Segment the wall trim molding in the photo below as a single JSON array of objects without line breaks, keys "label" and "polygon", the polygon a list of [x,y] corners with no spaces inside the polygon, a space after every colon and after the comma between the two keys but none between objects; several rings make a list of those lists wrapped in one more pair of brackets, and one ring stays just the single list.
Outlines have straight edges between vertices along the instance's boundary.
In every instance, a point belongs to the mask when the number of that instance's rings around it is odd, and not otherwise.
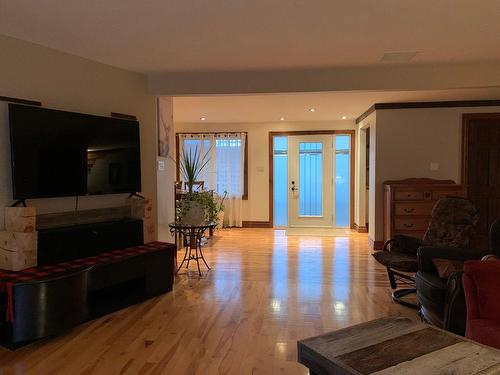
[{"label": "wall trim molding", "polygon": [[269,221],[242,221],[242,227],[245,228],[272,228],[273,226],[271,222]]},{"label": "wall trim molding", "polygon": [[110,113],[111,117],[116,118],[128,120],[135,121],[137,121],[137,117],[135,115],[125,114],[116,112],[112,112]]},{"label": "wall trim molding", "polygon": [[354,222],[352,230],[353,229],[359,233],[368,233],[368,228],[365,226],[361,226],[355,223]]},{"label": "wall trim molding", "polygon": [[368,239],[368,244],[370,249],[375,250],[383,250],[384,245],[384,241],[375,241],[373,238],[369,236]]},{"label": "wall trim molding", "polygon": [[371,114],[375,111],[375,105],[373,105],[369,108],[363,113],[360,116],[356,118],[355,123],[358,124],[361,122]]},{"label": "wall trim molding", "polygon": [[404,102],[382,103],[376,103],[368,109],[355,120],[356,124],[358,124],[376,110],[389,109],[410,109],[433,108],[442,108],[467,107],[500,106],[500,100],[496,99],[494,100],[467,100],[445,101],[416,102]]},{"label": "wall trim molding", "polygon": [[38,106],[42,106],[42,103],[39,101],[30,100],[17,98],[4,96],[0,96],[0,101],[5,101],[5,102],[21,104],[27,105]]}]

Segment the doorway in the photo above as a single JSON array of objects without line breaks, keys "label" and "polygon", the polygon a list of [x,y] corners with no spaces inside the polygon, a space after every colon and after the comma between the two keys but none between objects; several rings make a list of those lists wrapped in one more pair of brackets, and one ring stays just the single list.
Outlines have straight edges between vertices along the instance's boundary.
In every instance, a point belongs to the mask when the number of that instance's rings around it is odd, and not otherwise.
[{"label": "doorway", "polygon": [[316,131],[312,132],[270,132],[270,196],[270,218],[274,227],[289,227],[348,228],[352,226],[353,214],[353,177],[354,161],[352,156],[354,147],[354,131]]},{"label": "doorway", "polygon": [[500,215],[500,113],[495,113],[463,114],[463,152],[462,175],[463,184],[466,189],[467,196],[476,206],[479,211],[479,220],[476,229],[475,245],[484,249],[488,248],[488,239],[489,229],[492,224]]}]

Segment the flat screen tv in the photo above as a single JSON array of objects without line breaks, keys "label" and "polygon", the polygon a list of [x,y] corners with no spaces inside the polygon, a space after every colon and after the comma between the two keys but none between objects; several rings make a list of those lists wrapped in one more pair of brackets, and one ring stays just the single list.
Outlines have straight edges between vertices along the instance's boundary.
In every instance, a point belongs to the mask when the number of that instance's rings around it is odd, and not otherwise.
[{"label": "flat screen tv", "polygon": [[133,193],[141,191],[140,150],[139,123],[135,121],[90,115],[15,104],[9,104],[9,119],[10,127],[13,198],[18,200],[32,198],[95,195],[100,194]]}]

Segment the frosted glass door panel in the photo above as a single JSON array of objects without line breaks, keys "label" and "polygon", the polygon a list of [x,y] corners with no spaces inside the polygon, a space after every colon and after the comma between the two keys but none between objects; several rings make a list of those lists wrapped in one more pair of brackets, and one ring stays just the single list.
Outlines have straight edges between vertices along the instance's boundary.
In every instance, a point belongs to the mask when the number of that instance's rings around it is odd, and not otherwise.
[{"label": "frosted glass door panel", "polygon": [[334,201],[335,213],[335,227],[348,227],[350,224],[350,135],[335,135],[335,159],[334,163],[335,173],[335,197]]},{"label": "frosted glass door panel", "polygon": [[333,186],[333,162],[334,158],[333,149],[333,135],[296,135],[288,137],[288,227],[333,227],[333,201],[334,197]]},{"label": "frosted glass door panel", "polygon": [[274,137],[273,164],[274,162],[273,171],[273,186],[274,208],[274,226],[288,226],[288,156],[287,152],[288,148],[288,144],[287,137]]},{"label": "frosted glass door panel", "polygon": [[299,145],[299,205],[300,209],[299,216],[323,216],[322,201],[322,174],[323,164],[322,143],[300,142]]}]

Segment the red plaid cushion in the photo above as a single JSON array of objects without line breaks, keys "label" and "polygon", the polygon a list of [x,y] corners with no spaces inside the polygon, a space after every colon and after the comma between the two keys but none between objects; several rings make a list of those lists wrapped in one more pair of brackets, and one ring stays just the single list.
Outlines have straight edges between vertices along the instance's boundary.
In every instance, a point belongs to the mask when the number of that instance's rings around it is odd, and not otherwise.
[{"label": "red plaid cushion", "polygon": [[105,264],[150,252],[154,252],[164,250],[169,246],[167,243],[157,241],[142,245],[123,249],[119,249],[88,257],[46,266],[31,268],[16,272],[14,271],[0,270],[0,293],[8,293],[7,321],[13,321],[12,311],[13,309],[12,302],[12,287],[14,283],[38,280],[42,280],[45,278],[50,278],[78,268],[90,266],[97,264]]}]

